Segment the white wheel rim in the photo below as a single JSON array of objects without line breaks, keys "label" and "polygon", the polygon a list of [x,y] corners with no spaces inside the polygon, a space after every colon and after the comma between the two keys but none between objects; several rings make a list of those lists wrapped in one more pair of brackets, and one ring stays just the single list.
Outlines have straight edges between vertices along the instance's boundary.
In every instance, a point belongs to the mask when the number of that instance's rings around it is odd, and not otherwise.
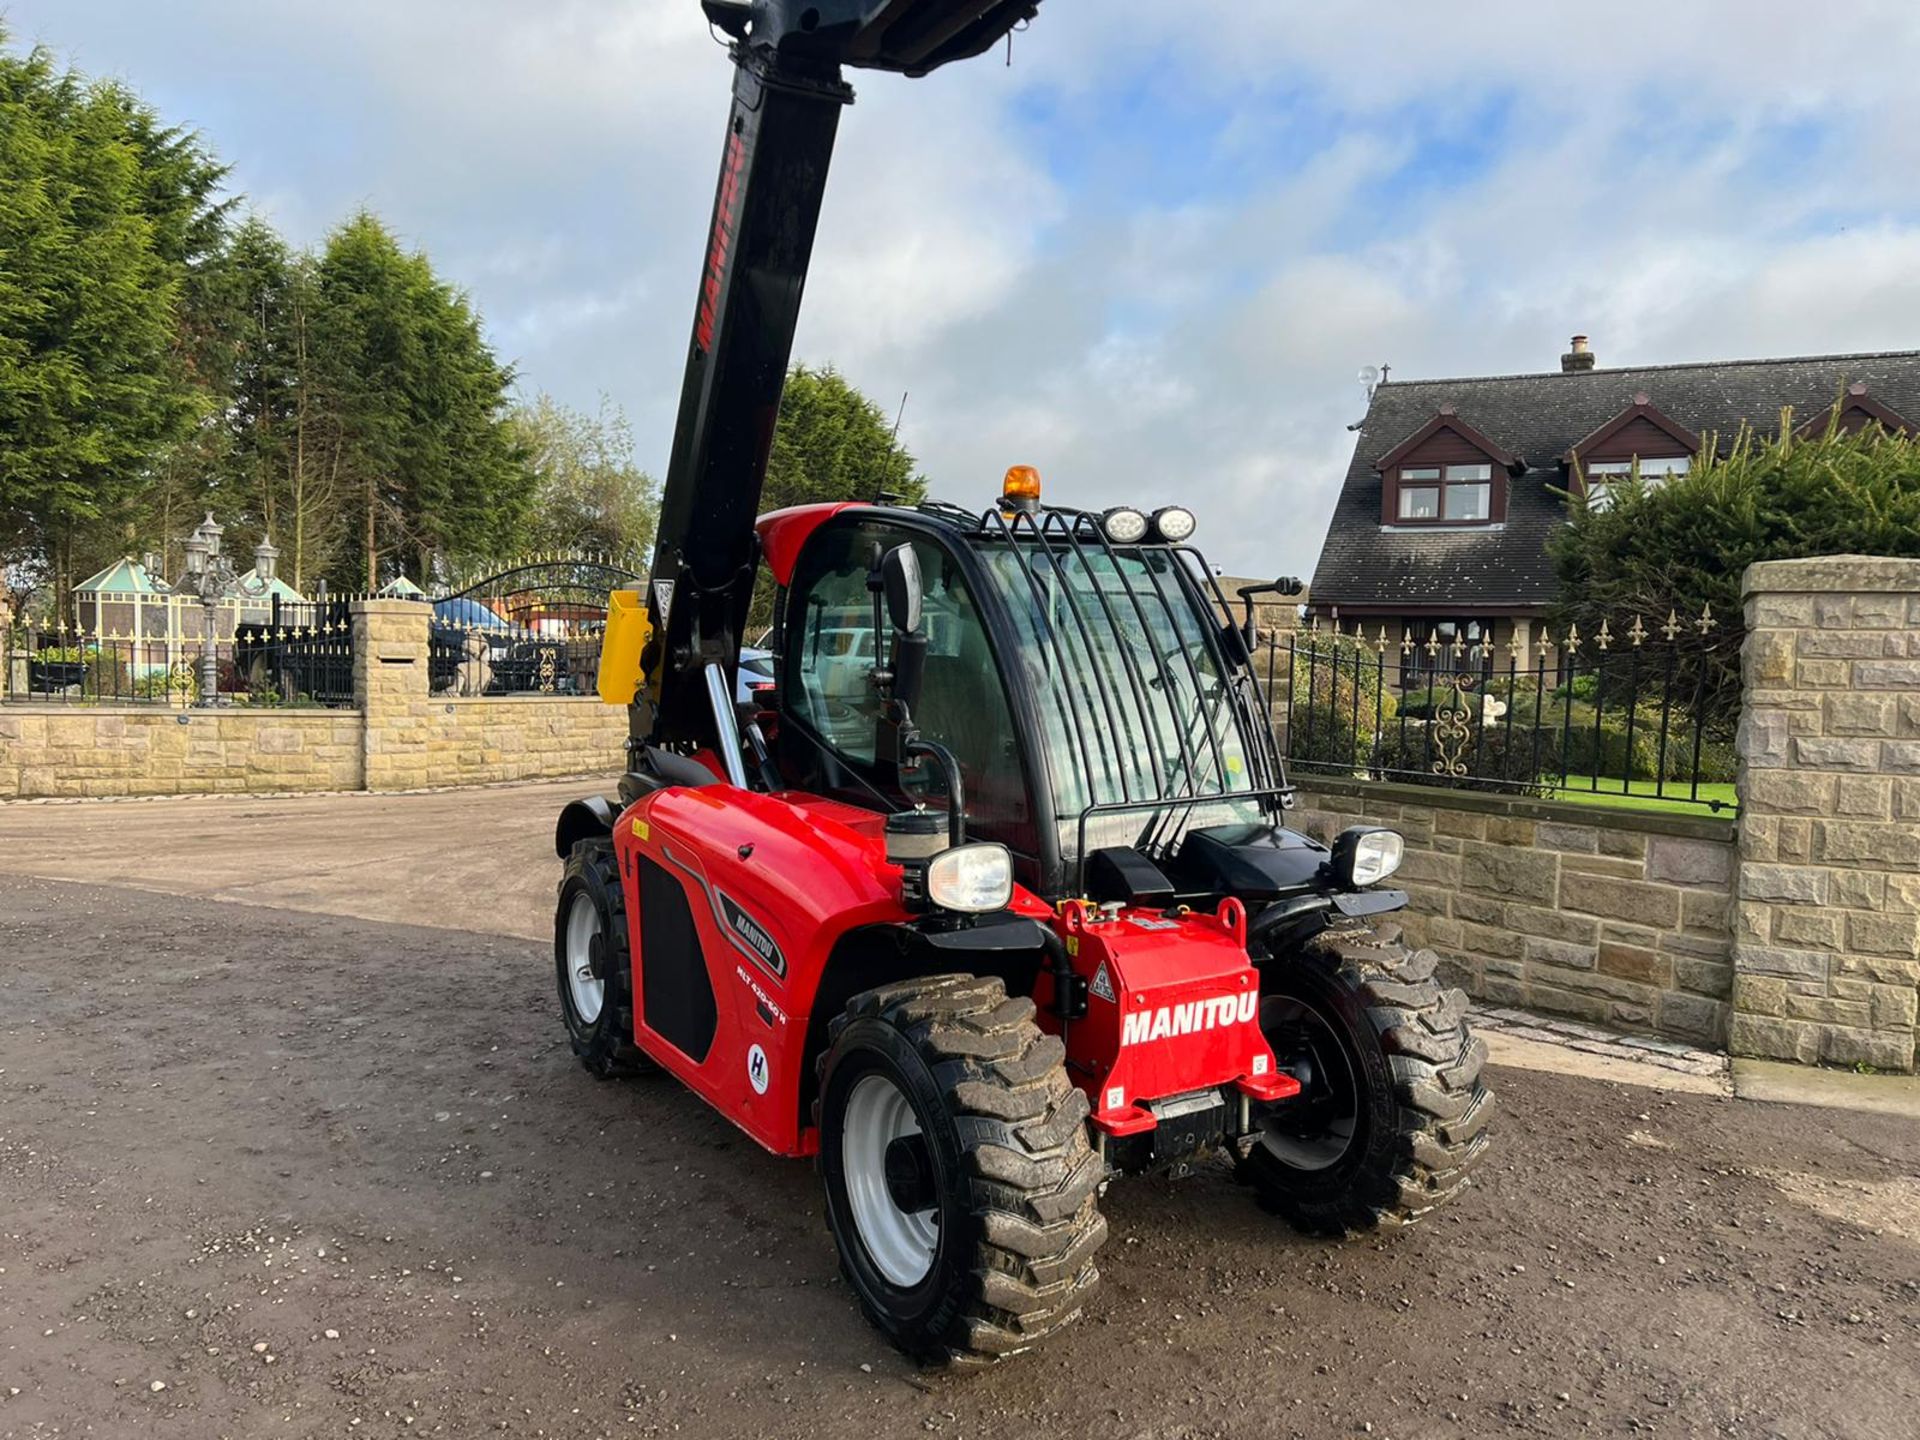
[{"label": "white wheel rim", "polygon": [[598,908],[588,894],[583,891],[576,893],[568,913],[565,940],[565,954],[570,995],[577,1018],[588,1027],[597,1021],[604,1003],[605,981],[594,975],[591,963],[591,943],[602,931]]},{"label": "white wheel rim", "polygon": [[859,1078],[847,1100],[842,1140],[843,1175],[855,1226],[868,1254],[889,1283],[908,1289],[924,1279],[933,1266],[939,1233],[938,1206],[909,1214],[896,1204],[885,1177],[888,1146],[897,1139],[922,1133],[909,1099],[889,1078],[871,1073]]}]

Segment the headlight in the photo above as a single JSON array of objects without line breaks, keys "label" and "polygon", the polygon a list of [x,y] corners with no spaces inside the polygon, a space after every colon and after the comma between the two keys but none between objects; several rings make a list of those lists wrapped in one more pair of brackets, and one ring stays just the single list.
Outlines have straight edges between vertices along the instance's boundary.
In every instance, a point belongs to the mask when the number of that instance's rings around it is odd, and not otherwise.
[{"label": "headlight", "polygon": [[998,843],[974,843],[946,850],[935,856],[927,866],[927,896],[933,904],[944,909],[966,913],[983,913],[1004,909],[1011,901],[1013,876],[1010,852]]},{"label": "headlight", "polygon": [[1181,506],[1166,506],[1154,512],[1151,522],[1153,530],[1160,540],[1172,544],[1182,544],[1193,535],[1197,525],[1196,519],[1192,512]]},{"label": "headlight", "polygon": [[1375,884],[1391,876],[1400,866],[1404,853],[1404,839],[1398,832],[1379,827],[1354,827],[1344,831],[1335,839],[1329,864],[1334,881],[1344,886],[1363,887]]},{"label": "headlight", "polygon": [[1120,506],[1109,509],[1102,514],[1101,525],[1108,539],[1115,544],[1128,545],[1136,544],[1144,540],[1148,532],[1149,522],[1145,513],[1131,507]]}]

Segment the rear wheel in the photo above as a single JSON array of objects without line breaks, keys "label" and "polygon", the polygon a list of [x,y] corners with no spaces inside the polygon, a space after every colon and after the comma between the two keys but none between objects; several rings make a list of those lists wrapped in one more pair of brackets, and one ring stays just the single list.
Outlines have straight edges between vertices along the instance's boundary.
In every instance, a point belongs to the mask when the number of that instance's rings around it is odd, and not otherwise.
[{"label": "rear wheel", "polygon": [[1093,1256],[1107,1233],[1095,1201],[1102,1170],[1087,1141],[1087,1100],[1066,1078],[1061,1042],[1038,1031],[1030,999],[1009,999],[1000,980],[951,975],[907,982],[860,994],[832,1024],[817,1109],[828,1221],[847,1277],[870,1320],[898,1347],[924,1362],[965,1364],[991,1361],[1025,1349],[1077,1316],[1098,1281]]},{"label": "rear wheel", "polygon": [[1261,966],[1261,1026],[1281,1068],[1302,1082],[1299,1096],[1255,1109],[1256,1132],[1238,1167],[1267,1203],[1302,1229],[1329,1234],[1415,1220],[1466,1188],[1471,1166],[1486,1147],[1493,1098],[1480,1079],[1487,1048],[1467,1028],[1465,993],[1438,985],[1434,952],[1406,947],[1395,924],[1329,928],[1296,952],[1274,955]]},{"label": "rear wheel", "polygon": [[653,1068],[633,1041],[632,976],[625,905],[612,843],[597,838],[578,841],[569,855],[561,883],[555,921],[556,981],[572,1048],[587,1070],[604,1079],[637,1074]]}]

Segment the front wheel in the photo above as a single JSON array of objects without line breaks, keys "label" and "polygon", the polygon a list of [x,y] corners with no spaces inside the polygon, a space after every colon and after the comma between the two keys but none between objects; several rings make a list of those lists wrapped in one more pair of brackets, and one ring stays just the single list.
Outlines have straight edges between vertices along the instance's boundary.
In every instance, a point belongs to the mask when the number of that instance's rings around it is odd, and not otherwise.
[{"label": "front wheel", "polygon": [[1466,1025],[1466,995],[1436,983],[1434,952],[1406,947],[1395,924],[1330,928],[1297,950],[1274,954],[1262,962],[1260,1024],[1281,1069],[1302,1082],[1299,1096],[1255,1109],[1256,1129],[1238,1168],[1268,1204],[1299,1227],[1314,1233],[1335,1233],[1415,1221],[1468,1186],[1470,1168],[1484,1150],[1494,1097],[1479,1078],[1488,1051]]},{"label": "front wheel", "polygon": [[1087,1100],[1067,1079],[1061,1042],[1036,1028],[1032,1000],[1008,997],[1000,980],[944,976],[899,983],[856,996],[832,1025],[816,1113],[828,1219],[844,1272],[872,1323],[907,1354],[932,1363],[979,1364],[1023,1350],[1077,1316],[1099,1277],[1092,1258],[1107,1233],[1095,1201],[1102,1169],[1086,1137]]},{"label": "front wheel", "polygon": [[594,838],[577,841],[565,864],[555,917],[555,958],[557,987],[572,1049],[588,1071],[604,1079],[640,1074],[652,1068],[634,1041],[633,988],[627,917],[617,862],[610,841]]}]

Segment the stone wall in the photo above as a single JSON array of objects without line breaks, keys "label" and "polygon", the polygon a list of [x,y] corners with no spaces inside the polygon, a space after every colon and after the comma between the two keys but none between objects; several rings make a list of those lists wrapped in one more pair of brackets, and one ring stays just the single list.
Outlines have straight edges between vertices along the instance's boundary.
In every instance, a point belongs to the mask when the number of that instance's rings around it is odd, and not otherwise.
[{"label": "stone wall", "polygon": [[1755,564],[1745,574],[1744,696],[1740,734],[1741,865],[1734,921],[1735,1005],[1730,1044],[1736,1055],[1914,1069],[1917,996],[1920,988],[1920,560],[1834,557]]},{"label": "stone wall", "polygon": [[176,710],[153,706],[7,706],[0,708],[0,799],[337,790],[362,788],[362,716],[355,710]]},{"label": "stone wall", "polygon": [[1424,787],[1315,777],[1301,781],[1292,822],[1325,841],[1351,824],[1388,824],[1406,836],[1407,856],[1395,882],[1410,893],[1410,909],[1399,916],[1411,940],[1439,950],[1450,978],[1475,997],[1718,1046],[1726,1040],[1732,972],[1727,918],[1736,836],[1728,821],[1610,810]]},{"label": "stone wall", "polygon": [[113,707],[75,703],[0,706],[0,798],[133,796],[202,793],[404,789],[619,772],[627,730],[627,712],[589,697],[533,696],[456,699],[428,695],[428,606],[417,602],[378,600],[355,603],[355,709]]}]

